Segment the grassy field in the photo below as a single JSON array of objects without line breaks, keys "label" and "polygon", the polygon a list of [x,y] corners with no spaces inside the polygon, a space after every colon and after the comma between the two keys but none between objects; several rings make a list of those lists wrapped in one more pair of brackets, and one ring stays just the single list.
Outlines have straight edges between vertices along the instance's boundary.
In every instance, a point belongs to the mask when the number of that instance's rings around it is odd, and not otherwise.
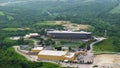
[{"label": "grassy field", "polygon": [[35,25],[57,25],[55,21],[45,21],[43,22],[38,23]]},{"label": "grassy field", "polygon": [[10,20],[14,20],[14,17],[13,17],[9,15],[7,15],[7,19]]},{"label": "grassy field", "polygon": [[8,31],[13,31],[24,30],[30,30],[30,28],[4,28],[1,30]]},{"label": "grassy field", "polygon": [[45,62],[35,62],[27,61],[27,60],[24,56],[20,55],[19,54],[15,52],[14,48],[10,47],[8,47],[5,51],[4,49],[0,50],[1,54],[0,55],[1,60],[0,58],[0,68],[63,68],[58,65],[53,63]]},{"label": "grassy field", "polygon": [[120,13],[120,3],[119,5],[110,11],[110,13],[114,13],[112,14],[116,13]]},{"label": "grassy field", "polygon": [[43,62],[43,66],[40,68],[63,68],[59,66],[59,65],[51,63],[45,62]]},{"label": "grassy field", "polygon": [[82,45],[82,42],[80,41],[75,41],[63,40],[57,40],[56,42],[56,46],[62,46],[74,48],[78,47]]},{"label": "grassy field", "polygon": [[18,59],[21,60],[26,60],[26,58],[24,56],[20,55],[19,54],[15,52],[14,48],[11,47],[7,48],[7,52],[8,51],[12,53],[11,57],[8,58],[14,58],[14,60],[17,60],[15,58],[17,58],[18,61]]},{"label": "grassy field", "polygon": [[[106,51],[115,52],[119,51],[119,47],[118,46],[114,44],[115,40],[115,39],[116,38],[113,37],[109,38],[95,45],[94,46],[94,51],[98,52],[101,51],[99,52],[103,51]],[[117,43],[119,43],[118,41]]]},{"label": "grassy field", "polygon": [[1,30],[10,31],[17,31],[19,29],[17,28],[4,28]]},{"label": "grassy field", "polygon": [[4,16],[5,15],[4,12],[0,11],[0,16]]}]

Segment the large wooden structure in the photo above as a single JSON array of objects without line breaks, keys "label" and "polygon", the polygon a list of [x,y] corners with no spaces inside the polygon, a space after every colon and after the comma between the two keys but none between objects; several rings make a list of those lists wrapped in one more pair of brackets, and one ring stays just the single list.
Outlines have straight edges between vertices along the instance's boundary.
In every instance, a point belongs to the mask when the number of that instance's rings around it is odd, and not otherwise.
[{"label": "large wooden structure", "polygon": [[91,39],[92,38],[91,33],[92,32],[86,32],[82,31],[78,32],[66,31],[47,31],[47,35],[52,38],[55,39],[84,39],[82,40],[87,39]]}]

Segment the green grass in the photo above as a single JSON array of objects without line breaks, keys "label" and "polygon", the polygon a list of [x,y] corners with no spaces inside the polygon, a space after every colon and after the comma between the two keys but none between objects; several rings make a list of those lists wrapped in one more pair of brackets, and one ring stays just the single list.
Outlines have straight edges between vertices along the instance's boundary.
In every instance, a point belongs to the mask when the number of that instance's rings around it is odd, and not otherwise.
[{"label": "green grass", "polygon": [[[24,56],[20,55],[19,54],[15,52],[14,48],[10,47],[6,50],[12,53],[11,57],[18,60],[18,59],[21,60],[26,60],[26,58]],[[9,53],[8,52],[8,54],[9,54]]]},{"label": "green grass", "polygon": [[39,22],[33,25],[32,28],[34,27],[35,30],[40,29],[63,29],[65,27],[60,24],[58,24],[54,21],[42,21],[44,22]]},{"label": "green grass", "polygon": [[0,11],[0,16],[4,16],[5,15],[4,12]]},{"label": "green grass", "polygon": [[54,64],[55,63],[43,62],[33,62],[29,61],[23,56],[15,52],[14,48],[10,47],[7,48],[3,49],[5,48],[0,49],[0,53],[1,51],[0,56],[0,68],[61,68],[60,65]]},{"label": "green grass", "polygon": [[0,50],[1,52],[0,56],[2,57],[0,60],[6,60],[7,58],[7,61],[16,60],[20,61],[18,60],[25,61],[27,60],[24,56],[20,55],[17,53],[15,51],[13,47],[8,47],[8,48],[4,50],[5,49]]},{"label": "green grass", "polygon": [[63,40],[56,40],[56,45],[59,46],[65,46],[74,48],[77,47],[81,46],[82,42],[80,41],[75,41]]},{"label": "green grass", "polygon": [[43,66],[40,68],[62,68],[58,65],[53,63],[43,62]]},{"label": "green grass", "polygon": [[35,25],[56,25],[56,22],[54,21],[46,21],[38,23]]},{"label": "green grass", "polygon": [[10,31],[17,31],[19,29],[17,28],[4,28],[1,30]]},{"label": "green grass", "polygon": [[[115,40],[119,40],[119,38],[112,37],[110,38],[109,38],[95,45],[94,46],[94,51],[98,52],[101,51],[99,52],[104,51],[117,52],[119,51],[119,47],[117,45],[113,44]],[[119,43],[120,43],[120,42],[116,42]]]},{"label": "green grass", "polygon": [[14,17],[13,17],[9,15],[7,15],[7,19],[10,20],[14,20]]},{"label": "green grass", "polygon": [[120,3],[119,5],[110,11],[110,13],[114,13],[112,14],[116,13],[120,13]]}]

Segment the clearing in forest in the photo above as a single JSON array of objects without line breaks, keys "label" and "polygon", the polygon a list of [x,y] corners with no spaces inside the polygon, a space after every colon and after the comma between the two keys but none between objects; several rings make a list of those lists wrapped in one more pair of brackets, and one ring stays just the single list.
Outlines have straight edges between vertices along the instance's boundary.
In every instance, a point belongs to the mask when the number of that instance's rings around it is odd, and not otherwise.
[{"label": "clearing in forest", "polygon": [[67,30],[75,31],[82,30],[86,30],[90,28],[91,27],[93,26],[82,24],[71,23],[70,21],[45,21],[43,22],[37,23],[37,25],[42,25],[40,26],[45,25],[43,26],[47,25],[51,26],[52,24],[52,26],[56,25],[60,25],[65,26],[63,27]]},{"label": "clearing in forest", "polygon": [[118,13],[119,15],[120,11],[120,4],[114,8],[109,12],[113,14]]},{"label": "clearing in forest", "polygon": [[[105,64],[112,65],[114,66],[115,63],[120,63],[120,55],[119,54],[101,54],[101,55],[96,55],[96,58],[98,60],[98,62],[96,62],[97,65],[105,65]],[[117,66],[115,65],[115,66]]]},{"label": "clearing in forest", "polygon": [[64,26],[65,28],[66,29],[74,31],[79,30],[85,30],[90,28],[91,26],[90,25],[78,24],[72,23],[69,21],[56,21],[56,23]]}]

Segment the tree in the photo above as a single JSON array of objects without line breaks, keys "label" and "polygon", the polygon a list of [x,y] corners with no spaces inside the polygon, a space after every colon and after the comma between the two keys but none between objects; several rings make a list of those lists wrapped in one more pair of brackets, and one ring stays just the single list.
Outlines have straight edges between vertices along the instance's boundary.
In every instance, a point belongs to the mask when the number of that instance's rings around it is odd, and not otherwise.
[{"label": "tree", "polygon": [[18,45],[20,45],[24,44],[24,39],[25,38],[21,37],[20,38],[18,41]]}]

